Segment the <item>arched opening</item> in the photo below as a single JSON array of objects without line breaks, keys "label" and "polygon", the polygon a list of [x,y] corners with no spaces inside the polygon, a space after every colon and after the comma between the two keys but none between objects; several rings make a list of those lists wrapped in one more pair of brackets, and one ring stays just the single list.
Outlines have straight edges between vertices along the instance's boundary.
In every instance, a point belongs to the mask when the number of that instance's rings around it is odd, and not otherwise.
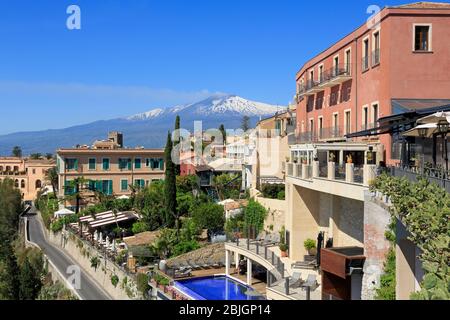
[{"label": "arched opening", "polygon": [[21,188],[24,189],[25,187],[25,180],[22,179],[21,182]]},{"label": "arched opening", "polygon": [[41,180],[37,180],[35,184],[35,188],[38,189],[40,189],[42,187],[42,183]]},{"label": "arched opening", "polygon": [[18,166],[14,166],[14,172],[18,172],[19,171],[19,167]]},{"label": "arched opening", "polygon": [[4,171],[8,172],[11,172],[11,167],[10,166],[6,166],[6,170]]},{"label": "arched opening", "polygon": [[19,188],[19,181],[17,178],[15,181],[15,188]]},{"label": "arched opening", "polygon": [[3,166],[0,166],[0,172],[3,172]]}]

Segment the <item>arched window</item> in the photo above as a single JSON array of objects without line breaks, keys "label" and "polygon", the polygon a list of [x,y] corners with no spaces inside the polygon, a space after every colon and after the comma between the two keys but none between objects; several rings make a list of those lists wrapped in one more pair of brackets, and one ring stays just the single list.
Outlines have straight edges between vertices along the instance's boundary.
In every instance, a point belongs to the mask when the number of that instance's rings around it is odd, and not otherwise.
[{"label": "arched window", "polygon": [[36,189],[40,189],[42,187],[42,183],[41,180],[36,180],[35,187]]},{"label": "arched window", "polygon": [[19,167],[18,166],[14,166],[14,172],[18,172],[19,171]]},{"label": "arched window", "polygon": [[0,166],[0,172],[3,172],[3,166]]},{"label": "arched window", "polygon": [[15,187],[18,188],[19,188],[19,181],[17,178],[15,181]]},{"label": "arched window", "polygon": [[21,182],[21,188],[24,189],[25,187],[25,180],[22,179]]},{"label": "arched window", "polygon": [[6,172],[11,172],[11,167],[10,166],[6,166]]}]

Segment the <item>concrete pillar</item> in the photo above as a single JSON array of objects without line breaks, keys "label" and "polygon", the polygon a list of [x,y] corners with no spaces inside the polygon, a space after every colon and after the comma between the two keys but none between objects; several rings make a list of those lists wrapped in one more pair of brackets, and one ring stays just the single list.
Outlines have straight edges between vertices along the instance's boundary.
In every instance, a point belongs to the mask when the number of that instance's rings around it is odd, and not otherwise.
[{"label": "concrete pillar", "polygon": [[341,150],[339,152],[339,165],[343,165],[344,163],[344,152],[345,151]]},{"label": "concrete pillar", "polygon": [[225,250],[225,270],[226,268],[225,272],[228,277],[230,274],[230,252],[229,250]]},{"label": "concrete pillar", "polygon": [[328,179],[331,180],[335,180],[335,171],[336,163],[334,162],[328,162]]},{"label": "concrete pillar", "polygon": [[252,284],[252,261],[249,259],[247,259],[247,283],[250,287]]},{"label": "concrete pillar", "polygon": [[298,177],[298,167],[296,163],[294,163],[293,166],[293,175],[294,177]]},{"label": "concrete pillar", "polygon": [[314,161],[313,164],[312,172],[313,178],[315,178],[319,177],[319,171],[320,173],[319,165],[319,161]]},{"label": "concrete pillar", "polygon": [[307,175],[307,166],[309,165],[305,164],[302,164],[302,179],[308,179],[309,177]]},{"label": "concrete pillar", "polygon": [[234,253],[235,257],[235,267],[237,271],[239,267],[240,258],[240,255],[236,252]]},{"label": "concrete pillar", "polygon": [[346,182],[351,183],[355,182],[354,181],[354,164],[352,163],[346,163]]}]

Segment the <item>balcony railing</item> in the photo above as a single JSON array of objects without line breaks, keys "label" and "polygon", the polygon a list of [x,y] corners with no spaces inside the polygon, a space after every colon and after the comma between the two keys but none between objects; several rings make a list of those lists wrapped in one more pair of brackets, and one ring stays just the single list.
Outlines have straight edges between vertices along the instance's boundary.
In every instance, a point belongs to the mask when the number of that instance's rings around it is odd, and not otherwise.
[{"label": "balcony railing", "polygon": [[351,64],[338,64],[332,68],[322,72],[319,75],[318,81],[311,79],[308,80],[305,85],[300,87],[298,91],[297,100],[298,102],[304,95],[308,96],[324,90],[325,87],[329,87],[337,85],[344,82],[352,78],[351,71],[352,71]]},{"label": "balcony railing", "polygon": [[436,184],[450,193],[450,171],[446,171],[441,169],[431,168],[421,168],[410,166],[404,166],[400,167],[390,167],[390,172],[392,176],[399,177],[404,177],[413,182],[417,182],[418,178],[422,176],[427,178],[430,182]]},{"label": "balcony railing", "polygon": [[[317,178],[322,179],[326,179],[332,181],[337,181],[346,183],[362,185],[367,187],[371,181],[376,177],[377,174],[376,165],[357,165],[352,163],[340,164],[333,162],[324,162],[314,161],[311,165],[305,164],[300,165],[292,163],[287,163],[288,169],[287,176],[294,178],[297,178],[305,180],[312,180]],[[450,180],[448,183],[450,189]]]},{"label": "balcony railing", "polygon": [[362,70],[363,72],[368,70],[369,68],[369,56],[365,56],[367,57],[363,57],[362,60]]},{"label": "balcony railing", "polygon": [[372,52],[372,67],[376,66],[376,65],[380,64],[380,49],[377,49]]}]

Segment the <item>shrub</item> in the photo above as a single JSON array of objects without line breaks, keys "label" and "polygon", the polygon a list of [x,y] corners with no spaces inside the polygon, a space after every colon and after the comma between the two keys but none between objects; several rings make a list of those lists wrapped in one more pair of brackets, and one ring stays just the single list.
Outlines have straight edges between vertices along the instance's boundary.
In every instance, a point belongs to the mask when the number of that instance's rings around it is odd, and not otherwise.
[{"label": "shrub", "polygon": [[112,275],[111,278],[111,283],[114,287],[118,287],[117,286],[119,282],[120,281],[118,276],[116,275]]},{"label": "shrub", "polygon": [[146,297],[148,296],[148,292],[150,289],[150,285],[149,287],[148,280],[149,280],[147,275],[142,273],[139,273],[137,276],[137,288],[140,293],[142,293],[143,296]]},{"label": "shrub", "polygon": [[310,250],[311,250],[316,248],[316,241],[312,239],[308,239],[304,241],[304,248],[309,251]]},{"label": "shrub", "polygon": [[278,193],[277,198],[279,200],[285,200],[285,190],[282,190]]},{"label": "shrub", "polygon": [[196,250],[200,248],[200,244],[195,240],[190,240],[192,241],[184,241],[180,242],[173,247],[172,252],[172,257],[175,257],[192,251]]},{"label": "shrub", "polygon": [[192,218],[196,226],[200,229],[207,229],[212,232],[220,231],[224,229],[225,220],[224,207],[220,205],[213,203],[203,203],[198,206],[194,209]]},{"label": "shrub", "polygon": [[262,231],[264,226],[264,222],[267,216],[267,210],[259,203],[253,199],[250,199],[248,205],[244,210],[245,231],[249,228],[256,228],[256,233],[258,234]]},{"label": "shrub", "polygon": [[91,267],[95,269],[96,271],[100,263],[100,259],[96,256],[94,258],[93,256],[90,260],[91,264]]},{"label": "shrub", "polygon": [[264,198],[275,199],[279,199],[279,195],[282,191],[284,192],[285,191],[285,187],[284,185],[270,184],[266,184],[262,186],[261,191],[263,195]]},{"label": "shrub", "polygon": [[145,232],[149,230],[149,229],[148,225],[144,222],[137,222],[133,224],[132,229],[133,234],[137,234]]}]

